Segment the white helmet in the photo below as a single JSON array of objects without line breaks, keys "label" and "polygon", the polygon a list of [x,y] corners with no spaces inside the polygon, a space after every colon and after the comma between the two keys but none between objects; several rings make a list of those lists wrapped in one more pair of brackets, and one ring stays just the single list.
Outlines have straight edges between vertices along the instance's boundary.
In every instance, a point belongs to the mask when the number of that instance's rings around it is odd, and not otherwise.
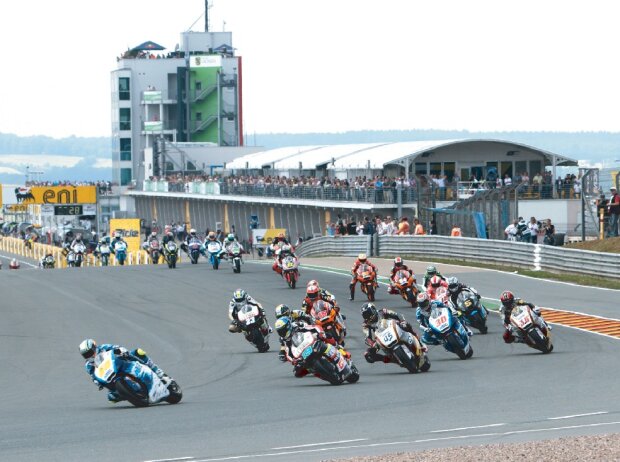
[{"label": "white helmet", "polygon": [[196,233],[196,231],[193,227],[191,230],[190,228],[190,233],[191,235],[195,235]]}]

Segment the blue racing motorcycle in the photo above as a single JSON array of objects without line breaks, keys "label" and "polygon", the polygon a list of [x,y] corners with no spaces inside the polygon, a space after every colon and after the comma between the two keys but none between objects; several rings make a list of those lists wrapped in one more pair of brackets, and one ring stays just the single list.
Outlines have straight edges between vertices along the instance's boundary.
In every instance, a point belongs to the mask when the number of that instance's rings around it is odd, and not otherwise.
[{"label": "blue racing motorcycle", "polygon": [[95,358],[94,363],[95,367],[94,374],[97,381],[103,386],[111,390],[115,390],[119,396],[128,401],[136,407],[144,407],[165,401],[171,404],[176,404],[182,400],[182,391],[176,382],[169,378],[165,381],[161,379],[148,367],[129,354],[115,355],[112,350],[100,352]]},{"label": "blue racing motorcycle", "polygon": [[222,258],[222,253],[224,253],[222,246],[220,242],[216,240],[210,241],[205,242],[204,249],[208,255],[209,262],[212,266],[214,270],[217,270],[219,267],[220,258]]},{"label": "blue racing motorcycle", "polygon": [[458,318],[452,314],[451,310],[447,307],[433,306],[429,319],[429,326],[434,337],[438,339],[443,345],[446,350],[457,355],[459,358],[464,360],[469,358],[473,355],[473,351],[468,334]]}]

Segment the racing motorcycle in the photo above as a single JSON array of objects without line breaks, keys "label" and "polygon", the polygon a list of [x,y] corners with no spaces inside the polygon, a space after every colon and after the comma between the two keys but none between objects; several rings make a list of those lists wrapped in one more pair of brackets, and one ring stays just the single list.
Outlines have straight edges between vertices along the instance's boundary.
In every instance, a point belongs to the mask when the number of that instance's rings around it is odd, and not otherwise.
[{"label": "racing motorcycle", "polygon": [[450,297],[448,296],[450,295],[448,290],[447,287],[442,286],[438,286],[440,287],[436,288],[434,293],[432,297],[431,296],[432,300],[435,300],[447,305],[449,302]]},{"label": "racing motorcycle", "polygon": [[297,282],[299,278],[298,263],[298,259],[291,255],[286,255],[282,260],[282,275],[285,280],[290,288],[295,289]]},{"label": "racing motorcycle", "polygon": [[350,383],[356,383],[360,377],[358,370],[346,356],[342,350],[326,343],[318,339],[316,335],[310,332],[306,332],[298,331],[293,334],[291,347],[291,351],[293,356],[292,361],[295,366],[307,369],[312,372],[318,374],[321,379],[326,381],[333,385],[339,385],[346,381]]},{"label": "racing motorcycle", "polygon": [[322,328],[326,336],[326,337],[334,339],[339,345],[343,346],[345,345],[344,338],[346,335],[346,329],[333,305],[323,300],[319,300],[313,303],[310,314],[314,319],[316,325]]},{"label": "racing motorcycle", "polygon": [[51,255],[46,255],[41,262],[41,264],[42,268],[47,269],[53,269],[55,266],[55,260],[53,256]]},{"label": "racing motorcycle", "polygon": [[371,338],[367,339],[367,344],[372,347],[377,344],[384,353],[386,355],[396,361],[400,366],[405,368],[411,373],[426,372],[430,369],[431,365],[430,361],[417,337],[413,335],[409,334],[409,338],[413,339],[413,344],[409,345],[404,339],[408,333],[404,332],[396,321],[392,319],[381,319],[374,333],[374,342]]},{"label": "racing motorcycle", "polygon": [[242,251],[239,243],[235,241],[228,247],[228,258],[233,268],[233,273],[241,273],[241,266],[242,260],[241,255]]},{"label": "racing motorcycle", "polygon": [[244,334],[246,340],[254,345],[260,353],[268,351],[270,347],[268,342],[269,338],[269,331],[262,328],[265,318],[260,312],[259,308],[253,305],[246,304],[237,312],[237,324]]},{"label": "racing motorcycle", "polygon": [[147,366],[143,364],[131,355],[116,355],[111,351],[105,351],[98,354],[94,361],[95,369],[94,374],[96,379],[102,386],[115,391],[123,398],[137,407],[144,407],[165,401],[171,404],[178,404],[182,398],[182,391],[174,380],[162,380]]},{"label": "racing motorcycle", "polygon": [[473,354],[473,349],[466,331],[457,317],[453,315],[451,310],[447,307],[443,307],[433,306],[429,319],[429,326],[436,338],[440,339],[443,345],[446,350],[457,355],[460,359],[464,360],[470,358]]},{"label": "racing motorcycle", "polygon": [[541,329],[534,321],[531,308],[526,305],[518,305],[511,311],[510,324],[514,335],[519,337],[530,347],[546,354],[553,351],[553,346],[549,329]]},{"label": "racing motorcycle", "polygon": [[455,309],[461,313],[461,318],[467,325],[479,330],[481,334],[486,334],[488,331],[487,323],[488,311],[481,303],[477,295],[477,293],[469,289],[464,289],[458,294],[456,306],[450,301],[450,302]]},{"label": "racing motorcycle", "polygon": [[369,301],[375,301],[375,293],[377,285],[376,276],[375,272],[370,265],[365,264],[361,264],[357,270],[356,275],[357,280],[360,284],[362,292],[366,295]]},{"label": "racing motorcycle", "polygon": [[109,262],[110,255],[111,253],[109,244],[106,242],[102,242],[104,243],[99,244],[98,251],[98,253],[101,263],[102,266],[108,266]]},{"label": "racing motorcycle", "polygon": [[185,247],[185,250],[189,257],[192,264],[197,264],[201,253],[201,249],[202,243],[196,238],[192,238]]},{"label": "racing motorcycle", "polygon": [[413,307],[417,307],[417,296],[419,291],[414,273],[406,270],[398,270],[392,278],[392,284],[398,291],[403,299]]},{"label": "racing motorcycle", "polygon": [[158,240],[154,239],[149,242],[149,246],[148,251],[151,257],[153,265],[154,264],[158,264],[159,262],[161,252],[160,248],[160,244]]},{"label": "racing motorcycle", "polygon": [[220,257],[221,259],[223,251],[222,246],[220,242],[216,240],[209,240],[203,245],[208,255],[209,261],[215,271],[219,268]]},{"label": "racing motorcycle", "polygon": [[122,241],[118,242],[114,245],[114,252],[116,261],[122,266],[124,265],[127,257],[127,245]]},{"label": "racing motorcycle", "polygon": [[178,260],[178,246],[174,241],[170,240],[165,244],[164,249],[164,255],[169,268],[171,269],[175,268]]},{"label": "racing motorcycle", "polygon": [[86,249],[85,245],[81,243],[76,243],[73,248],[69,249],[67,256],[67,266],[72,267],[81,267],[83,261],[84,253]]}]

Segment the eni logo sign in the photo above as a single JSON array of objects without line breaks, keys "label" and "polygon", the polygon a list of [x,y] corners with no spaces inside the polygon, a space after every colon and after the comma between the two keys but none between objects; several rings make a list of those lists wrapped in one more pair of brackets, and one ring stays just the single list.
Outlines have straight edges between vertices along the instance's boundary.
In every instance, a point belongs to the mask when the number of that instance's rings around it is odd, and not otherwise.
[{"label": "eni logo sign", "polygon": [[96,191],[96,186],[53,186],[49,187],[41,186],[34,186],[30,187],[22,187],[14,189],[17,203],[26,204],[93,204],[97,202]]}]

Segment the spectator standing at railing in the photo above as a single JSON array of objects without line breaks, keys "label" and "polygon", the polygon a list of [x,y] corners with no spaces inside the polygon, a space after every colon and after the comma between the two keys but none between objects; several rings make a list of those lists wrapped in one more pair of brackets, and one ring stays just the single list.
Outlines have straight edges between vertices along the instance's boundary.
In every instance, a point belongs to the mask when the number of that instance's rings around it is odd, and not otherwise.
[{"label": "spectator standing at railing", "polygon": [[536,244],[538,240],[538,236],[539,228],[538,223],[535,217],[532,217],[527,225],[530,232],[531,242],[532,243]]},{"label": "spectator standing at railing", "polygon": [[415,218],[414,221],[414,230],[413,234],[416,235],[424,235],[426,234],[424,229],[423,226],[418,218]]},{"label": "spectator standing at railing", "polygon": [[608,208],[610,216],[610,237],[618,237],[618,228],[620,212],[620,197],[617,192],[616,187],[611,187],[610,191],[612,195],[610,199]]},{"label": "spectator standing at railing", "polygon": [[407,217],[402,217],[398,226],[398,230],[397,234],[400,235],[409,235],[410,233],[410,226]]},{"label": "spectator standing at railing", "polygon": [[517,223],[518,225],[518,220],[514,220],[513,222],[506,227],[504,232],[507,240],[512,241],[516,241],[518,230]]},{"label": "spectator standing at railing", "polygon": [[547,219],[544,226],[545,235],[544,240],[544,244],[551,245],[555,245],[555,226],[551,223],[551,219]]}]

